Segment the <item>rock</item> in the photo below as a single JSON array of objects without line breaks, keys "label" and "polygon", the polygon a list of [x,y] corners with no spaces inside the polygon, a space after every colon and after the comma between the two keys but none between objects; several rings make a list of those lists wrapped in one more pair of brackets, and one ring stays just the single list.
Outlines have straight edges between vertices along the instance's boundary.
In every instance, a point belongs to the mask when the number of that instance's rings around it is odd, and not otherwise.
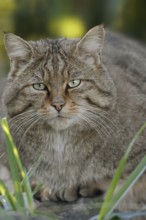
[{"label": "rock", "polygon": [[52,202],[44,202],[39,204],[38,209],[43,210],[47,212],[49,210],[53,211],[57,216],[57,219],[60,220],[88,220],[92,217],[96,215],[97,215],[98,211],[100,208],[102,204],[101,200],[101,196],[100,198],[81,198],[77,201],[71,203],[57,202],[58,203]]}]

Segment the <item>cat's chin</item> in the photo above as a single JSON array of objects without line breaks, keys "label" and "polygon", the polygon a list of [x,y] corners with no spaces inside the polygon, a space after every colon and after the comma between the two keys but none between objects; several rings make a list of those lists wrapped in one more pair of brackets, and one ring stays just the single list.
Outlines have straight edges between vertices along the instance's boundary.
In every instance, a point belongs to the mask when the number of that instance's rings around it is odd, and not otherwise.
[{"label": "cat's chin", "polygon": [[53,128],[55,130],[64,130],[73,125],[73,119],[61,117],[55,117],[57,118],[52,119],[54,120],[48,121],[49,126]]}]

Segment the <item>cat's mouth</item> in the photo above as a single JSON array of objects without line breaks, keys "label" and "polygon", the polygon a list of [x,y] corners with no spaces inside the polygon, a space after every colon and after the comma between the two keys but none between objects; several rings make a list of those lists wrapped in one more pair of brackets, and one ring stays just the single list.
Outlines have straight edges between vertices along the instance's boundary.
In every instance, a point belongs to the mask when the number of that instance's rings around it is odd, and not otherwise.
[{"label": "cat's mouth", "polygon": [[72,125],[73,121],[73,119],[70,115],[70,117],[65,115],[59,114],[58,114],[50,120],[48,121],[49,125],[55,129],[56,130],[63,130],[67,128]]},{"label": "cat's mouth", "polygon": [[55,118],[58,119],[69,119],[71,118],[59,112],[58,113]]},{"label": "cat's mouth", "polygon": [[58,113],[57,117],[62,118],[63,118],[63,116],[59,114]]},{"label": "cat's mouth", "polygon": [[56,119],[70,119],[70,117],[60,115],[59,113],[56,117]]}]

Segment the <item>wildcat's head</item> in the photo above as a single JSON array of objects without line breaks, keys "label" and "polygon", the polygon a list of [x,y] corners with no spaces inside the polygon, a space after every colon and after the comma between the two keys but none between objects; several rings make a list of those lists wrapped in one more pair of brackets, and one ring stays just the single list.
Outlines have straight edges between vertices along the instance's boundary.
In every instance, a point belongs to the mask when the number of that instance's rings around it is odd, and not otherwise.
[{"label": "wildcat's head", "polygon": [[104,38],[104,31],[103,26],[97,26],[92,29],[81,39],[62,39],[52,40],[48,39],[37,41],[28,42],[13,34],[9,33],[5,33],[5,46],[11,63],[11,67],[6,88],[4,94],[4,101],[9,119],[16,117],[16,120],[21,119],[21,122],[27,121],[35,125],[40,123],[44,123],[56,130],[61,130],[77,124],[83,125],[94,124],[96,117],[103,113],[112,111],[115,103],[115,90],[111,79],[101,63],[101,55]]}]

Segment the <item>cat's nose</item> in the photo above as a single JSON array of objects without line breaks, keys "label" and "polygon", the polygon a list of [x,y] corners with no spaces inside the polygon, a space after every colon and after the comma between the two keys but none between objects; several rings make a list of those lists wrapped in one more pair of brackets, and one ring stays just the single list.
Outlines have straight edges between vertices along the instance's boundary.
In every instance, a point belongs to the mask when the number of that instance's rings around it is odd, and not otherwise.
[{"label": "cat's nose", "polygon": [[65,104],[65,102],[52,102],[51,104],[58,112],[61,111],[61,110]]},{"label": "cat's nose", "polygon": [[61,110],[65,104],[65,102],[64,98],[59,95],[58,95],[54,97],[51,103],[51,104],[58,112],[61,111]]}]

